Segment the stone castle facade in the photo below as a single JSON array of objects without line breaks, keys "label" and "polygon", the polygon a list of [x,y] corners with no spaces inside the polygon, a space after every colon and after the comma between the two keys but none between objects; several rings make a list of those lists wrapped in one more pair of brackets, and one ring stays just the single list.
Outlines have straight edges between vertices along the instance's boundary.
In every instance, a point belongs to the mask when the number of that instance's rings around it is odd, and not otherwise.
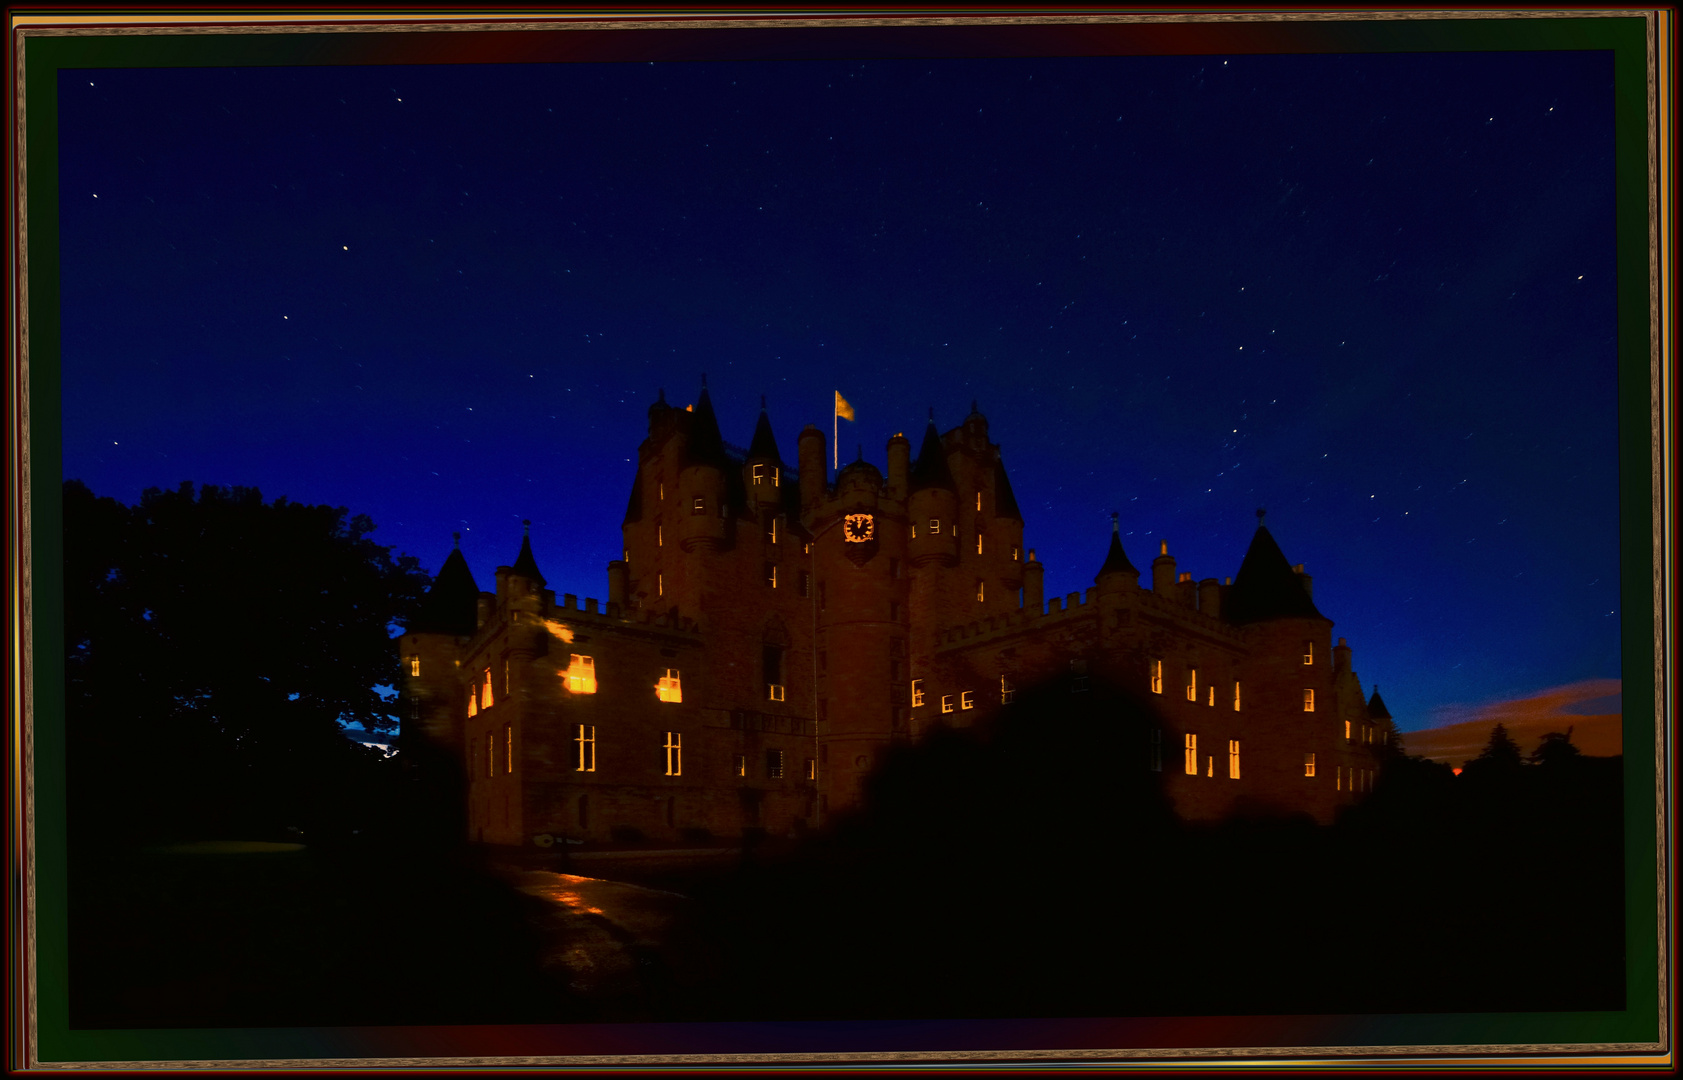
[{"label": "stone castle facade", "polygon": [[1324,823],[1370,788],[1394,727],[1377,692],[1365,699],[1346,644],[1312,602],[1312,582],[1260,524],[1234,578],[1193,581],[1161,544],[1145,584],[1115,531],[1092,588],[1045,601],[1042,566],[1024,545],[1024,521],[986,419],[976,410],[943,435],[930,420],[915,458],[905,435],[888,440],[885,473],[861,458],[829,476],[826,437],[812,425],[800,432],[795,470],[783,461],[764,409],[746,450],[725,444],[705,386],[693,407],[652,406],[623,525],[624,557],[609,564],[606,603],[548,592],[526,536],[512,565],[496,568],[494,591],[481,592],[458,549],[448,556],[413,625],[400,640],[405,675],[402,755],[465,804],[468,838],[496,844],[637,838],[670,840],[802,832],[859,803],[865,779],[885,750],[942,724],[971,725],[1009,705],[1018,687],[1055,683],[1077,694],[1100,682],[1138,696],[1156,717],[1132,766],[1156,772],[1180,816],[1208,820],[1246,812],[1304,812]]}]

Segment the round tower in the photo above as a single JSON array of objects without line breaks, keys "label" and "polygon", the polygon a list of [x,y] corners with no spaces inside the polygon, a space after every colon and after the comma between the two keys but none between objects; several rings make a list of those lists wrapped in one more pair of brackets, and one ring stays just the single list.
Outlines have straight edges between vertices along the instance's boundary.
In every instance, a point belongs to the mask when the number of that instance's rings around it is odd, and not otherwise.
[{"label": "round tower", "polygon": [[828,483],[828,468],[824,465],[827,447],[822,432],[813,425],[807,425],[798,436],[798,463],[802,514],[811,512],[823,499]]},{"label": "round tower", "polygon": [[723,469],[728,466],[715,414],[703,377],[703,385],[690,422],[678,479],[677,529],[682,549],[687,553],[698,550],[715,551],[723,543],[725,531],[724,505],[725,487]]},{"label": "round tower", "polygon": [[1023,610],[1035,617],[1044,613],[1044,565],[1037,561],[1035,551],[1031,548],[1027,554],[1023,568],[1022,601]]},{"label": "round tower", "polygon": [[1177,579],[1175,559],[1168,553],[1167,540],[1161,540],[1160,553],[1152,562],[1152,591],[1166,598],[1173,596]]},{"label": "round tower", "polygon": [[899,500],[907,498],[908,490],[910,463],[910,440],[902,433],[896,433],[887,443],[886,453],[888,466],[887,481],[887,492],[890,498]]}]

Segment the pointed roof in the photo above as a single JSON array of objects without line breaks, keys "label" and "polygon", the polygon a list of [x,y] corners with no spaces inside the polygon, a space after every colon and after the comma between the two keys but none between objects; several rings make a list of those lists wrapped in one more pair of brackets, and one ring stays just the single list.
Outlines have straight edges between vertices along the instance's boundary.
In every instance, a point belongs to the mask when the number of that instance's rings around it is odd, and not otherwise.
[{"label": "pointed roof", "polygon": [[933,419],[933,409],[918,456],[911,470],[909,490],[913,492],[927,488],[941,488],[956,492],[956,486],[946,459],[945,450]]},{"label": "pointed roof", "polygon": [[640,470],[634,478],[624,518],[622,523],[631,523],[642,520],[642,492],[641,475]]},{"label": "pointed roof", "polygon": [[545,585],[545,580],[537,566],[531,550],[529,535],[530,521],[524,522],[526,530],[517,558],[511,568],[512,573],[525,577],[534,581],[540,589]]},{"label": "pointed roof", "polygon": [[1375,719],[1393,719],[1381,698],[1376,685],[1367,707],[1369,717]]},{"label": "pointed roof", "polygon": [[766,460],[779,466],[783,465],[778,449],[766,409],[764,396],[762,396],[761,410],[748,451],[748,460]]},{"label": "pointed roof", "polygon": [[1243,624],[1278,618],[1324,618],[1316,608],[1298,576],[1265,526],[1259,525],[1229,593],[1222,606],[1223,614],[1232,622]]},{"label": "pointed roof", "polygon": [[1139,572],[1126,555],[1120,540],[1119,529],[1119,516],[1113,512],[1113,532],[1106,558],[1095,578],[1096,581],[1108,574],[1116,573],[1133,574],[1137,579]]},{"label": "pointed roof", "polygon": [[724,444],[706,385],[704,375],[702,389],[694,410],[685,452],[684,465],[708,465],[722,468],[727,462]]},{"label": "pointed roof", "polygon": [[995,465],[994,474],[995,508],[995,516],[1022,521],[1022,516],[1001,459],[997,459]]},{"label": "pointed roof", "polygon": [[477,607],[479,590],[459,548],[459,533],[458,546],[451,551],[422,601],[413,622],[407,629],[407,633],[434,633],[469,637],[476,631],[478,622]]}]

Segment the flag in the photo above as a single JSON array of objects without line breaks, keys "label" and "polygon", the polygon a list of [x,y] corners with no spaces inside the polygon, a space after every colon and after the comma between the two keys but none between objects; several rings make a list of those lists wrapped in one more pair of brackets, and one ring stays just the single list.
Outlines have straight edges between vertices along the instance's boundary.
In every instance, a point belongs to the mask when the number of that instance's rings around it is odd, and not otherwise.
[{"label": "flag", "polygon": [[855,419],[855,413],[854,409],[842,396],[839,392],[835,392],[835,413],[838,417],[854,421]]}]

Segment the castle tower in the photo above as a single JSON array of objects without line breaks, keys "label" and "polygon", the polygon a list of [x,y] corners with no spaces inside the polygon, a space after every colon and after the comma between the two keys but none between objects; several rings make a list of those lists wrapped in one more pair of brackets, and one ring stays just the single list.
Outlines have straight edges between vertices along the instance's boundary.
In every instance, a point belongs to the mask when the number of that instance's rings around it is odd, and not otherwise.
[{"label": "castle tower", "polygon": [[456,661],[459,646],[476,632],[479,590],[459,547],[460,533],[414,618],[399,642],[404,713],[399,734],[400,761],[415,781],[420,804],[413,808],[417,828],[456,838],[465,829],[464,762],[466,749],[461,706],[465,694]]},{"label": "castle tower", "polygon": [[678,480],[679,508],[678,535],[684,553],[717,551],[725,539],[725,469],[729,467],[716,417],[704,378],[701,392],[694,409],[682,457]]},{"label": "castle tower", "polygon": [[1100,615],[1099,632],[1106,638],[1116,637],[1123,628],[1122,613],[1129,607],[1139,588],[1139,572],[1127,557],[1120,539],[1118,514],[1112,513],[1112,533],[1105,560],[1095,577]]}]

